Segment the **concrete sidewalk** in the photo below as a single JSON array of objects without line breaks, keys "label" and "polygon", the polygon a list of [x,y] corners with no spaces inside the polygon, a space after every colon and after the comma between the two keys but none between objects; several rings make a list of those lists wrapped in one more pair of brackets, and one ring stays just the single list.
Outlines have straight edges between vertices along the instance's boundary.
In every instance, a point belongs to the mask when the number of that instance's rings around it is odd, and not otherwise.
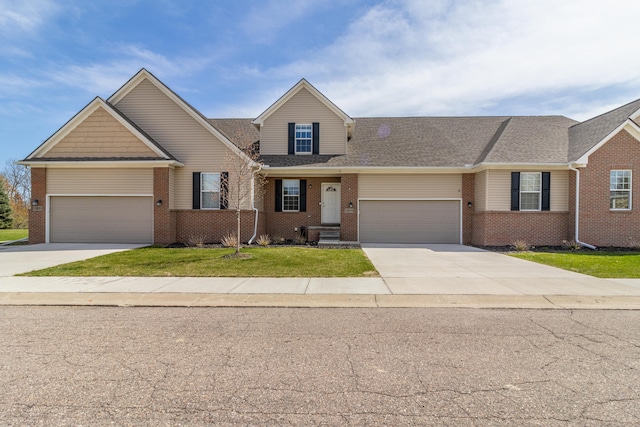
[{"label": "concrete sidewalk", "polygon": [[577,280],[563,280],[559,278],[538,278],[533,282],[523,284],[521,278],[502,278],[501,286],[486,287],[486,280],[470,277],[449,286],[441,281],[418,278],[409,281],[406,292],[391,289],[382,278],[273,278],[109,277],[0,277],[0,305],[87,305],[116,306],[265,306],[292,307],[455,307],[500,308],[611,309],[640,309],[640,280],[606,280],[584,276]]}]

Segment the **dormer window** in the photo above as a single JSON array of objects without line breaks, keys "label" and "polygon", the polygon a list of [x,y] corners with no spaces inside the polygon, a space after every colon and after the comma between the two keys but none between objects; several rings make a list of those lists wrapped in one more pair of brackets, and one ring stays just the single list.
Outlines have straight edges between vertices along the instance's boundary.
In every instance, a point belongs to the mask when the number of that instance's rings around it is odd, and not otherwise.
[{"label": "dormer window", "polygon": [[295,150],[296,154],[312,154],[312,124],[295,124]]},{"label": "dormer window", "polygon": [[288,122],[288,146],[287,151],[289,155],[307,155],[312,154],[316,155],[320,154],[320,126],[319,122],[314,122],[310,124],[300,124],[292,122]]}]

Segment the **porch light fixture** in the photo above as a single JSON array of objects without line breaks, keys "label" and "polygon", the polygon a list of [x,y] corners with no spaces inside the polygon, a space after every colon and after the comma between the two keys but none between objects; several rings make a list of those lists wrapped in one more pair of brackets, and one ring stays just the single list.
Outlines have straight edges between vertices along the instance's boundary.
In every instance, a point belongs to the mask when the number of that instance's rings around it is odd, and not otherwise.
[{"label": "porch light fixture", "polygon": [[468,208],[471,208],[473,204],[472,203],[470,200],[467,204]]},{"label": "porch light fixture", "polygon": [[33,207],[34,206],[38,206],[39,202],[39,200],[38,199],[34,199],[32,202]]},{"label": "porch light fixture", "polygon": [[350,200],[349,204],[349,208],[353,208],[353,204]]},{"label": "porch light fixture", "polygon": [[309,184],[308,187],[309,188],[311,189],[312,188],[312,184]]},{"label": "porch light fixture", "polygon": [[162,200],[160,199],[156,202],[156,206],[162,206]]}]

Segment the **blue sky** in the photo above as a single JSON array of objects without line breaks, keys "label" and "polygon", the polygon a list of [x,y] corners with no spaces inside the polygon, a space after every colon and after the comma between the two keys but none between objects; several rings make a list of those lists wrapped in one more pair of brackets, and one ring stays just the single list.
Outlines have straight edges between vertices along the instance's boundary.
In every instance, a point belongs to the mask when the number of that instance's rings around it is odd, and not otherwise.
[{"label": "blue sky", "polygon": [[106,98],[144,66],[208,117],[256,117],[303,76],[351,116],[488,115],[528,115],[561,114],[581,121],[640,97],[640,57],[637,53],[636,21],[640,13],[640,2],[613,0],[402,0],[380,1],[352,0],[237,0],[233,1],[147,0],[0,0],[0,170],[7,159],[22,159],[96,96]]}]

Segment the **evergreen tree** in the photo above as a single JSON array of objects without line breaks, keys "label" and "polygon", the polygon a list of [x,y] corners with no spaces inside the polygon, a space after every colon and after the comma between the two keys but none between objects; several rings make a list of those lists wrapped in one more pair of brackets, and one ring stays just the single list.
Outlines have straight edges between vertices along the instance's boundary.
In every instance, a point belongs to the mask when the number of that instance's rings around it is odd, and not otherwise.
[{"label": "evergreen tree", "polygon": [[12,210],[10,202],[7,194],[5,190],[4,182],[0,178],[0,229],[11,229],[13,226],[13,221]]}]

